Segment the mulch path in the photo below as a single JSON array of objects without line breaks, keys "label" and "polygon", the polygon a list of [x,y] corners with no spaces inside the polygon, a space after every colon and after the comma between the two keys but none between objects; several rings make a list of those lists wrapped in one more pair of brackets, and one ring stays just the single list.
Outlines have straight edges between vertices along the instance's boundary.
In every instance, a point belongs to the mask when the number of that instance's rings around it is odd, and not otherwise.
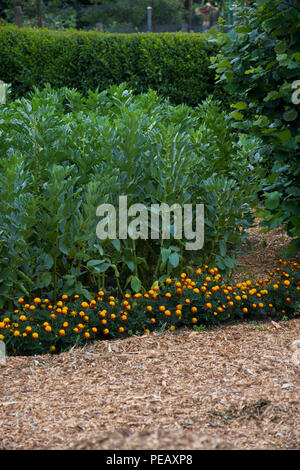
[{"label": "mulch path", "polygon": [[[113,341],[102,341],[55,356],[8,357],[5,365],[0,367],[0,449],[262,449],[300,449],[300,435],[299,392],[300,386],[300,349],[293,351],[291,344],[300,337],[300,318],[278,323],[269,321],[236,323],[209,328],[201,332],[186,329],[176,333],[159,333]],[[252,235],[256,240],[256,254],[247,252],[240,261],[240,268],[250,269],[254,277],[264,275],[266,270],[273,267],[280,248],[286,243],[281,234],[272,234],[272,241],[268,247],[257,229]]]}]

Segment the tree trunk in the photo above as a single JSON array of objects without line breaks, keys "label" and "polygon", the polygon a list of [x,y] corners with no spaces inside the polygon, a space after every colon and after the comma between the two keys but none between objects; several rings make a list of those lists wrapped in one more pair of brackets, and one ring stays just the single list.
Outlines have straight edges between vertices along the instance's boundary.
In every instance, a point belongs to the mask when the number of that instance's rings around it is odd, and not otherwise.
[{"label": "tree trunk", "polygon": [[39,28],[41,28],[43,27],[42,22],[41,4],[41,0],[36,0],[36,6],[37,20],[37,24]]}]

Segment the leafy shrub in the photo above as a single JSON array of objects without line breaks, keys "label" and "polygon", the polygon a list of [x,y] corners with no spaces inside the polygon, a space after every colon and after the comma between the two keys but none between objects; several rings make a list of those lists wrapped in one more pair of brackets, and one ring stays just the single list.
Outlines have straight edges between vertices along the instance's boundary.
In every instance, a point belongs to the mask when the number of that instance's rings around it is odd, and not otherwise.
[{"label": "leafy shrub", "polygon": [[267,317],[282,318],[291,318],[299,313],[300,281],[299,264],[280,261],[280,266],[270,273],[268,278],[254,283],[249,280],[232,285],[222,278],[217,268],[210,269],[206,266],[204,270],[197,269],[195,279],[190,279],[185,272],[177,279],[166,278],[164,283],[155,286],[145,293],[127,294],[119,301],[100,290],[93,300],[83,301],[76,294],[72,299],[65,295],[54,304],[48,299],[35,298],[31,304],[25,302],[24,297],[18,300],[18,309],[0,316],[0,339],[5,341],[8,354],[24,354],[28,355],[53,352],[59,352],[95,339],[99,340],[110,338],[123,337],[131,333],[144,334],[158,328],[172,331],[183,326],[192,327],[200,331],[206,325],[219,323],[237,318],[253,318],[262,319]]},{"label": "leafy shrub", "polygon": [[299,93],[295,88],[300,77],[300,5],[294,0],[258,0],[247,8],[243,8],[239,26],[224,38],[221,53],[217,55],[214,63],[220,82],[224,84],[227,91],[234,97],[232,117],[236,120],[235,127],[262,138],[266,147],[264,163],[265,172],[265,195],[264,224],[271,228],[283,225],[289,236],[294,238],[289,251],[290,255],[300,248],[300,191],[299,178],[300,174],[299,155],[300,130],[299,123]]},{"label": "leafy shrub", "polygon": [[[246,237],[246,229],[252,224],[251,205],[255,205],[258,182],[256,167],[260,160],[259,142],[232,131],[229,117],[220,109],[220,103],[208,99],[195,110],[184,105],[174,106],[158,97],[154,91],[136,96],[123,85],[100,93],[89,92],[86,99],[78,91],[67,89],[53,90],[49,86],[41,91],[36,90],[30,99],[21,99],[2,107],[0,126],[0,152],[3,157],[0,161],[0,229],[1,233],[0,256],[0,306],[14,299],[15,295],[41,294],[45,289],[55,300],[59,291],[69,295],[76,293],[89,297],[91,292],[107,287],[114,289],[117,283],[120,294],[128,287],[136,291],[162,277],[178,272],[188,265],[197,263],[216,264],[222,271],[235,267],[235,259]],[[128,207],[135,203],[142,203],[150,210],[151,204],[205,204],[205,243],[202,251],[185,251],[184,240],[163,239],[161,231],[159,240],[99,240],[96,236],[96,208],[103,203],[112,203],[117,209],[120,195],[128,195]]]},{"label": "leafy shrub", "polygon": [[209,69],[211,55],[217,52],[216,45],[212,42],[207,41],[201,35],[178,33],[154,34],[132,34],[128,35],[77,31],[56,31],[9,27],[1,27],[0,32],[0,79],[11,84],[14,96],[22,97],[35,86],[40,87],[48,83],[55,87],[75,87],[84,92],[97,88],[101,91],[114,84],[118,85],[123,82],[127,82],[129,87],[139,92],[145,92],[151,87],[161,95],[169,98],[175,104],[183,103],[195,105],[215,91],[222,97],[222,90],[215,86],[213,71]]}]

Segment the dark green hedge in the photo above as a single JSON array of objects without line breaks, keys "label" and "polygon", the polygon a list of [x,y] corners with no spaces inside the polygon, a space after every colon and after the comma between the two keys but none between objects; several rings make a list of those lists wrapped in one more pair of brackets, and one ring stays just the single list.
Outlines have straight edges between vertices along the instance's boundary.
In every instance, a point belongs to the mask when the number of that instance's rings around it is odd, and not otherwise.
[{"label": "dark green hedge", "polygon": [[209,94],[214,93],[218,96],[222,96],[220,89],[216,88],[214,81],[214,71],[209,68],[211,56],[216,53],[216,46],[206,41],[200,35],[184,33],[144,34],[133,34],[129,35],[100,33],[95,31],[87,32],[70,30],[66,31],[55,31],[1,26],[0,31],[0,80],[11,83],[14,97],[23,96],[35,86],[40,87],[48,82],[55,87],[67,86],[77,88],[84,92],[98,87],[100,91],[114,84],[125,82],[138,92],[145,92],[149,88],[157,90],[159,94],[169,97],[174,104],[184,103],[195,105]]}]

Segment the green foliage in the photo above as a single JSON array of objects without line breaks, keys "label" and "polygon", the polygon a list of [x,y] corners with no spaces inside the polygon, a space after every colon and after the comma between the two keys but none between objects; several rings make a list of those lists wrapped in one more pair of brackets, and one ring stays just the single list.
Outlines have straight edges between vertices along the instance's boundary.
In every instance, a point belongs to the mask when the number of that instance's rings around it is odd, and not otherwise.
[{"label": "green foliage", "polygon": [[[53,90],[49,85],[42,91],[35,90],[30,99],[23,98],[1,107],[0,132],[0,207],[0,296],[1,306],[13,301],[16,295],[25,295],[34,292],[38,295],[46,289],[54,300],[61,291],[69,295],[76,293],[89,297],[90,293],[106,286],[121,293],[127,288],[138,291],[153,282],[194,263],[215,263],[222,271],[235,267],[235,259],[246,237],[246,230],[252,223],[250,209],[256,202],[256,193],[259,186],[256,168],[260,161],[260,142],[256,139],[249,139],[232,131],[231,120],[221,108],[220,103],[208,98],[200,107],[192,109],[185,105],[174,106],[158,97],[154,91],[136,96],[123,85],[99,93],[89,91],[86,98],[74,89]],[[152,204],[205,204],[205,245],[202,251],[185,251],[184,240],[164,239],[150,240],[99,240],[96,235],[96,208],[103,203],[111,203],[118,209],[120,195],[128,195],[128,207],[135,203],[142,203],[150,210]]]},{"label": "green foliage", "polygon": [[0,339],[5,342],[8,354],[30,355],[64,351],[76,345],[82,345],[92,340],[101,340],[148,333],[156,329],[162,332],[167,330],[171,331],[183,327],[192,327],[197,331],[201,331],[208,325],[215,325],[236,319],[252,319],[262,320],[267,318],[286,319],[299,315],[300,283],[299,264],[283,262],[267,279],[253,283],[249,279],[233,285],[220,275],[217,268],[198,270],[189,279],[186,273],[181,273],[177,279],[166,278],[164,282],[143,294],[139,293],[132,295],[126,294],[120,301],[101,290],[90,302],[82,301],[77,294],[71,298],[64,294],[57,303],[50,303],[49,299],[34,298],[31,304],[27,303],[23,297],[18,299],[18,309],[0,315]]},{"label": "green foliage", "polygon": [[125,82],[137,92],[145,92],[150,88],[155,90],[161,95],[167,97],[175,104],[184,103],[191,105],[196,105],[210,94],[220,90],[214,83],[214,73],[209,68],[211,55],[215,54],[217,50],[214,42],[208,41],[196,34],[175,33],[157,34],[134,34],[128,35],[101,33],[93,31],[87,32],[69,30],[65,31],[40,30],[27,28],[4,27],[0,29],[0,79],[12,85],[13,96],[22,97],[35,86],[39,87],[48,83],[55,87],[75,87],[85,93],[90,89],[103,90],[114,84]]},{"label": "green foliage", "polygon": [[265,205],[263,213],[264,225],[272,228],[283,225],[290,236],[294,238],[287,254],[294,254],[300,247],[300,182],[299,147],[300,137],[299,116],[300,112],[299,97],[300,61],[300,9],[299,2],[292,0],[257,0],[253,5],[243,11],[242,20],[236,29],[230,32],[227,39],[223,39],[222,52],[218,54],[214,62],[219,82],[226,84],[226,88],[232,97],[233,117],[236,121],[235,127],[263,139],[265,146]]}]

